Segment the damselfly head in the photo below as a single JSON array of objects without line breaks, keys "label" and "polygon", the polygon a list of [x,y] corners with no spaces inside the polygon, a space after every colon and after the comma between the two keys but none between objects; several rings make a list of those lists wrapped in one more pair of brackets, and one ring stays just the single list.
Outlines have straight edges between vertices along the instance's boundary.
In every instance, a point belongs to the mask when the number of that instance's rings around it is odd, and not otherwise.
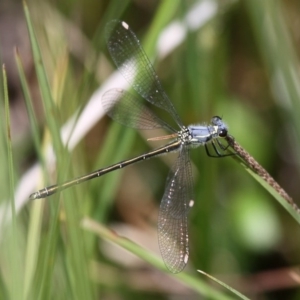
[{"label": "damselfly head", "polygon": [[213,125],[213,126],[217,127],[217,130],[218,136],[223,138],[227,136],[228,132],[228,128],[226,124],[222,121],[222,118],[218,116],[214,116],[211,120],[211,122]]}]

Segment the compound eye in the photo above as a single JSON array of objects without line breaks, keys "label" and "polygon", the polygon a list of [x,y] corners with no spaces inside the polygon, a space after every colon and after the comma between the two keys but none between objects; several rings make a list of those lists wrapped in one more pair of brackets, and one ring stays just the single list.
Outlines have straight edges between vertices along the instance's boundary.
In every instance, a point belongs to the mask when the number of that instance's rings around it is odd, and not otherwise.
[{"label": "compound eye", "polygon": [[220,137],[226,137],[228,132],[227,129],[222,129],[221,131],[220,129],[219,136]]}]

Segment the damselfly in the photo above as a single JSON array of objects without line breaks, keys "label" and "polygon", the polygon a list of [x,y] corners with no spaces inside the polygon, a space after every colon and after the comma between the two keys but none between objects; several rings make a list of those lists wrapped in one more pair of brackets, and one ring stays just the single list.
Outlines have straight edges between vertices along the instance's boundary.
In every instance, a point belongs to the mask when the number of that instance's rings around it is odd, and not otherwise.
[{"label": "damselfly", "polygon": [[[142,102],[140,97],[122,89],[111,89],[102,96],[102,104],[111,118],[124,125],[138,129],[150,129],[163,128],[170,132],[170,135],[153,139],[162,139],[171,138],[171,142],[157,149],[141,155],[98,170],[91,173],[57,185],[53,185],[42,189],[30,195],[30,199],[35,199],[47,197],[55,193],[93,178],[99,177],[112,171],[123,168],[134,163],[171,152],[180,152],[168,176],[164,194],[161,201],[158,220],[158,237],[160,250],[164,261],[168,269],[175,274],[182,271],[188,261],[189,255],[187,214],[194,203],[191,164],[189,158],[189,149],[201,145],[205,146],[206,151],[209,156],[218,157],[229,155],[224,152],[228,149],[220,142],[220,138],[227,137],[228,129],[220,117],[216,116],[211,119],[211,123],[207,125],[192,125],[185,127],[182,123],[174,107],[163,89],[159,80],[148,58],[136,36],[125,22],[113,20],[106,25],[106,36],[108,48],[111,56],[120,72],[131,85],[136,92],[151,104],[165,111],[173,118],[179,129],[176,130],[160,118]],[[206,146],[210,142],[215,153],[212,155]]]}]

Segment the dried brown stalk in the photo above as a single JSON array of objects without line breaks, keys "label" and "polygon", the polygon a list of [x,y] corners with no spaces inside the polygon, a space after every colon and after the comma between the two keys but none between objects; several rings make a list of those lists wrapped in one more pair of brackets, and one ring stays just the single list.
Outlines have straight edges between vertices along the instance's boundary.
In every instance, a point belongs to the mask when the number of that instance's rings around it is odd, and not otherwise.
[{"label": "dried brown stalk", "polygon": [[248,167],[255,173],[259,176],[270,186],[286,201],[287,201],[298,214],[300,214],[300,210],[299,208],[293,200],[287,193],[274,179],[252,156],[241,146],[238,144],[232,136],[228,135],[226,139],[230,146],[241,159],[243,160],[247,167]]}]

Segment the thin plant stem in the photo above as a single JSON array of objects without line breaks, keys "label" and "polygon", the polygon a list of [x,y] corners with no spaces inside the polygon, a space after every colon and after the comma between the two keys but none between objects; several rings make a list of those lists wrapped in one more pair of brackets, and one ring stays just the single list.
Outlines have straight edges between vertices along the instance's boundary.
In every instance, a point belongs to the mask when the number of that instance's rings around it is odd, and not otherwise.
[{"label": "thin plant stem", "polygon": [[299,208],[293,200],[288,194],[275,180],[253,157],[240,145],[236,142],[236,141],[232,136],[228,135],[226,139],[230,146],[235,152],[235,153],[246,165],[248,167],[255,173],[260,177],[271,187],[299,214],[300,214],[300,210]]}]

